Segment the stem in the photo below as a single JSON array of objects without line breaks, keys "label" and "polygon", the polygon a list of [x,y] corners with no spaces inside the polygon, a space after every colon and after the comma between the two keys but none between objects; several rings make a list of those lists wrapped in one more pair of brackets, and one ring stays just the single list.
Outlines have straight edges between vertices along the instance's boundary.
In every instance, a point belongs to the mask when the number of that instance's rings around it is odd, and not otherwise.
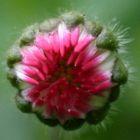
[{"label": "stem", "polygon": [[60,136],[59,138],[60,135],[59,132],[60,132],[59,127],[53,127],[55,128],[51,128],[50,136],[50,140],[60,140]]}]

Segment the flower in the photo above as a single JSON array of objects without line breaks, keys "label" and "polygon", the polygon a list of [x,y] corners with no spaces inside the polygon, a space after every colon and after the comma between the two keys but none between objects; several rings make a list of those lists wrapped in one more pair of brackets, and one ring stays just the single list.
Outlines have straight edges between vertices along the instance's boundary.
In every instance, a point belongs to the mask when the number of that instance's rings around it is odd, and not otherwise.
[{"label": "flower", "polygon": [[[91,124],[95,124],[99,122],[104,118],[106,113],[108,110],[110,102],[114,100],[113,92],[119,89],[119,85],[126,82],[127,78],[127,71],[124,65],[119,59],[116,49],[117,42],[115,37],[112,33],[108,33],[108,31],[103,29],[98,33],[97,27],[93,26],[91,31],[88,24],[83,23],[84,18],[82,15],[83,20],[78,19],[79,17],[73,19],[74,21],[69,26],[68,22],[74,14],[69,17],[63,15],[61,20],[54,22],[55,27],[49,31],[41,31],[41,26],[37,26],[40,30],[33,31],[37,28],[32,29],[28,34],[22,36],[17,44],[20,44],[21,47],[17,49],[18,53],[13,54],[9,57],[8,62],[10,69],[9,78],[12,82],[16,80],[16,86],[20,92],[16,97],[17,104],[20,109],[25,112],[32,112],[36,113],[39,119],[47,124],[54,126],[58,124],[62,125],[66,129],[74,129],[82,125],[85,120]],[[79,20],[80,24],[75,22]],[[123,70],[124,74],[121,74]],[[102,112],[102,114],[97,112]],[[18,55],[18,57],[14,57]]]}]

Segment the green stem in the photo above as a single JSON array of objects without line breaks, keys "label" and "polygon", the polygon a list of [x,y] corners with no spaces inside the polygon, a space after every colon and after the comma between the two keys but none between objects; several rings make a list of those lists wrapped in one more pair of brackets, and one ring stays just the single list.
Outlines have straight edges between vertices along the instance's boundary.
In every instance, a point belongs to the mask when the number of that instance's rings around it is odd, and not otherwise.
[{"label": "green stem", "polygon": [[59,135],[60,130],[59,127],[53,127],[55,128],[51,128],[50,138],[51,136],[50,140],[60,140],[60,136],[59,138],[60,134]]}]

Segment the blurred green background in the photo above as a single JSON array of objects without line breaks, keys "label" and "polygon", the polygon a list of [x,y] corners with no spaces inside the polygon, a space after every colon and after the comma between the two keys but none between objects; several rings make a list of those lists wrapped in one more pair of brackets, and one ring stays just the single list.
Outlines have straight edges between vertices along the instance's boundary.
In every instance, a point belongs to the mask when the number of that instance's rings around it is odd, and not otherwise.
[{"label": "blurred green background", "polygon": [[112,118],[113,122],[111,125],[107,126],[107,129],[102,129],[97,133],[94,132],[94,127],[87,129],[85,127],[79,132],[69,132],[65,133],[65,139],[79,140],[120,140],[126,139],[127,140],[140,140],[140,71],[140,16],[140,0],[72,0],[7,0],[0,0],[0,66],[0,140],[50,140],[48,135],[50,131],[47,126],[44,125],[39,122],[34,115],[24,114],[19,111],[16,107],[14,102],[14,98],[16,91],[9,83],[6,79],[6,65],[5,60],[7,51],[25,27],[33,23],[42,21],[47,18],[58,15],[57,14],[66,10],[79,10],[83,12],[88,17],[92,20],[93,18],[98,17],[99,21],[106,24],[114,18],[116,18],[126,27],[130,27],[131,29],[129,32],[131,37],[135,40],[128,46],[128,56],[125,58],[131,63],[130,68],[133,71],[130,75],[130,79],[127,86],[125,88],[121,97],[114,105],[120,110],[119,113]]}]

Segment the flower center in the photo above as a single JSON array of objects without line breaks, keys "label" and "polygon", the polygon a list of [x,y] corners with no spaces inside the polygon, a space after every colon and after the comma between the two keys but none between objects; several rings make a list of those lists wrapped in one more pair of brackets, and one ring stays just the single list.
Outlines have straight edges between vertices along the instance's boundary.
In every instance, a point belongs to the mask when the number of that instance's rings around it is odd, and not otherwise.
[{"label": "flower center", "polygon": [[74,68],[72,65],[67,65],[65,61],[61,61],[58,66],[58,67],[52,76],[52,81],[55,81],[61,78],[65,78],[65,79],[69,84],[72,83],[72,79],[74,78],[73,72]]}]

